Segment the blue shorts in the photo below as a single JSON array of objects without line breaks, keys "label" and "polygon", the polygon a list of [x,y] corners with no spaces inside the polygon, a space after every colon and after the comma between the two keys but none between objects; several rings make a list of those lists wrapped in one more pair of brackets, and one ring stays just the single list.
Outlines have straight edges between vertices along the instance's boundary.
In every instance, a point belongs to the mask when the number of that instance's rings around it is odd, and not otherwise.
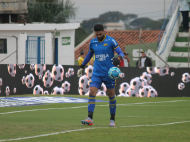
[{"label": "blue shorts", "polygon": [[108,76],[102,76],[92,75],[91,80],[90,87],[97,87],[99,89],[100,88],[102,83],[104,83],[105,84],[107,89],[111,89],[115,88],[115,86],[116,80],[112,79]]}]

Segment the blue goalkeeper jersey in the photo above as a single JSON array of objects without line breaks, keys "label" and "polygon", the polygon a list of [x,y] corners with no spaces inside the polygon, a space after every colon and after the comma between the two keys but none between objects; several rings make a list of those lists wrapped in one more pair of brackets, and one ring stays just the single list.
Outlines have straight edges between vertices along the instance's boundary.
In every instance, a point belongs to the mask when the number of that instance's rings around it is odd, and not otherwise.
[{"label": "blue goalkeeper jersey", "polygon": [[96,38],[92,39],[90,43],[89,48],[90,51],[95,53],[95,58],[94,65],[93,74],[99,76],[108,76],[108,72],[111,67],[114,67],[113,63],[112,65],[112,60],[111,60],[114,56],[114,49],[120,56],[120,53],[122,57],[124,56],[118,44],[114,38],[107,35],[105,35],[105,37],[102,41],[98,41],[98,39]]}]

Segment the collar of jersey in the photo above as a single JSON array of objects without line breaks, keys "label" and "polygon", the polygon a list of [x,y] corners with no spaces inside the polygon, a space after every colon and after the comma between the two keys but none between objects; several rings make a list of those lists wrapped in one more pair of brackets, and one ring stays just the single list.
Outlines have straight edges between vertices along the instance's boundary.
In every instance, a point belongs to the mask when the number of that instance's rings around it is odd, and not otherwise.
[{"label": "collar of jersey", "polygon": [[103,42],[106,38],[106,34],[104,38],[102,41],[97,40],[100,42]]}]

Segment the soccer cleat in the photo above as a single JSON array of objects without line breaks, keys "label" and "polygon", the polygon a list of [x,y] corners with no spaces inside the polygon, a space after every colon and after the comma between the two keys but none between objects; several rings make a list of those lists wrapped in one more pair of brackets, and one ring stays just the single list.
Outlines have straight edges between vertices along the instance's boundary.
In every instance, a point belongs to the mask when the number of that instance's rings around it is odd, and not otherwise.
[{"label": "soccer cleat", "polygon": [[110,125],[108,126],[115,126],[115,121],[114,120],[110,120]]},{"label": "soccer cleat", "polygon": [[87,117],[86,120],[81,120],[81,123],[85,125],[86,124],[90,125],[91,127],[93,124],[93,120],[89,117]]}]

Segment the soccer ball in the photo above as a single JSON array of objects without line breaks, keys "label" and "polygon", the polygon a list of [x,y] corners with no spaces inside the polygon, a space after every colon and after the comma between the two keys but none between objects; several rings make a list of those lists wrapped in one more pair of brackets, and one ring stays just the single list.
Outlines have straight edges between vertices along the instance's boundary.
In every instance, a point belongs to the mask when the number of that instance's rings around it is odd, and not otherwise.
[{"label": "soccer ball", "polygon": [[46,64],[35,64],[35,74],[38,76],[43,76],[43,75],[46,70]]},{"label": "soccer ball", "polygon": [[40,85],[36,85],[33,90],[33,94],[36,94],[34,95],[39,94],[43,94],[43,89]]},{"label": "soccer ball", "polygon": [[89,65],[85,70],[86,75],[88,79],[91,79],[93,71],[93,68],[95,68],[91,65]]},{"label": "soccer ball", "polygon": [[185,84],[181,82],[181,83],[178,84],[178,88],[179,90],[183,90],[185,88]]},{"label": "soccer ball", "polygon": [[48,90],[46,90],[42,93],[45,95],[49,95],[49,94]]},{"label": "soccer ball", "polygon": [[61,82],[63,79],[64,73],[64,69],[62,65],[58,65],[57,67],[55,64],[52,68],[52,73],[54,80]]},{"label": "soccer ball", "polygon": [[64,92],[69,92],[70,90],[70,83],[68,81],[64,81],[66,82],[62,83],[62,87],[64,90]]},{"label": "soccer ball", "polygon": [[151,88],[148,93],[147,97],[157,97],[158,96],[157,91],[153,88]]},{"label": "soccer ball", "polygon": [[148,80],[147,81],[148,86],[150,83],[151,85],[152,79],[152,75],[146,72],[143,72],[141,76],[140,77],[140,78]]},{"label": "soccer ball", "polygon": [[[26,76],[25,80],[25,83],[28,88],[32,88],[34,85],[35,78],[34,77],[32,73],[30,73],[30,74]],[[24,77],[23,80],[24,81]],[[23,83],[24,83],[24,82],[23,82]]]},{"label": "soccer ball", "polygon": [[6,92],[5,90],[6,96],[8,96],[10,95],[10,91],[9,86],[6,86]]},{"label": "soccer ball", "polygon": [[113,67],[109,69],[108,74],[111,79],[118,79],[119,78],[121,73],[120,69],[116,67]]},{"label": "soccer ball", "polygon": [[149,86],[143,86],[143,88],[139,89],[139,96],[142,97],[147,97],[149,92],[150,88]]},{"label": "soccer ball", "polygon": [[125,95],[126,90],[131,86],[126,82],[124,82],[121,84],[120,85],[119,93],[121,94],[124,93]]},{"label": "soccer ball", "polygon": [[43,75],[43,80],[44,86],[48,88],[52,86],[54,79],[53,81],[53,77],[50,71],[48,69],[45,73],[44,77]]},{"label": "soccer ball", "polygon": [[84,75],[80,77],[79,80],[79,86],[78,91],[80,95],[84,95],[88,92],[90,88],[88,82],[89,84],[88,79],[86,75]]},{"label": "soccer ball", "polygon": [[183,83],[188,83],[190,79],[190,77],[189,73],[185,73],[182,75],[182,79]]},{"label": "soccer ball", "polygon": [[8,73],[13,77],[15,77],[16,73],[16,64],[8,64]]},{"label": "soccer ball", "polygon": [[52,95],[64,95],[64,89],[61,87],[59,87],[55,86],[52,91],[51,94]]}]

